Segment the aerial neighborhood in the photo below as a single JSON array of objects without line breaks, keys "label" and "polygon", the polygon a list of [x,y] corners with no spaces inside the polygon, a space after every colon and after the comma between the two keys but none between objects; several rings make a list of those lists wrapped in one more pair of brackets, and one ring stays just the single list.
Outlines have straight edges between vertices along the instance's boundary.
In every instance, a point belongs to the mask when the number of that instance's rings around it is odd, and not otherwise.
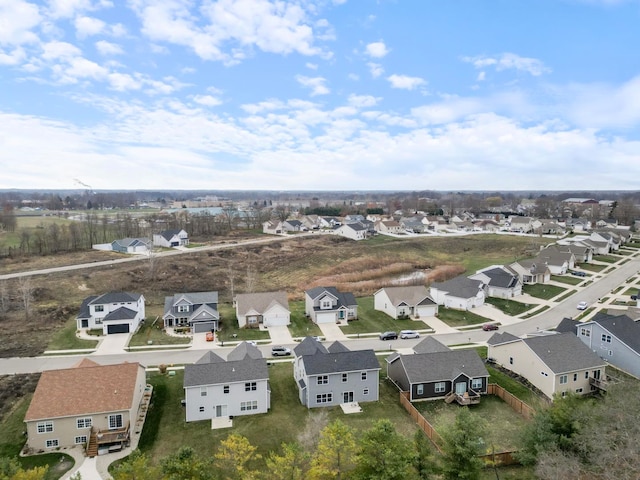
[{"label": "aerial neighborhood", "polygon": [[[77,338],[99,338],[94,354],[120,353],[132,359],[113,363],[84,356],[66,368],[43,371],[24,417],[26,441],[23,452],[28,455],[73,448],[87,458],[108,458],[129,453],[137,444],[154,397],[154,375],[173,377],[181,383],[180,415],[186,431],[205,422],[213,430],[234,431],[244,417],[273,415],[280,401],[292,398],[310,414],[335,407],[343,415],[361,415],[393,392],[397,403],[440,450],[441,442],[426,417],[431,405],[443,403],[445,409],[479,409],[491,396],[500,398],[529,421],[535,410],[495,381],[495,371],[520,383],[545,406],[570,397],[600,398],[622,377],[640,378],[640,305],[637,270],[595,298],[583,294],[634,263],[640,251],[630,229],[607,222],[549,219],[523,215],[481,217],[459,212],[452,216],[403,213],[399,215],[353,214],[340,217],[310,214],[271,218],[262,223],[262,238],[274,241],[309,238],[358,246],[385,240],[399,242],[433,238],[452,239],[522,237],[532,241],[528,255],[513,255],[465,269],[449,269],[430,277],[431,267],[418,268],[400,281],[388,281],[368,287],[368,294],[348,289],[340,280],[331,285],[325,278],[299,285],[297,290],[236,288],[226,277],[210,287],[194,290],[187,284],[165,296],[162,305],[151,304],[140,291],[107,290],[85,297],[77,307],[75,322]],[[138,257],[151,266],[157,252],[196,252],[199,247],[185,228],[164,229],[149,237],[126,237],[93,247],[123,257]],[[136,352],[171,350],[166,362],[145,364],[136,358]],[[285,368],[289,389],[274,385],[274,372]],[[130,339],[146,330],[147,341],[134,345]],[[173,361],[177,352],[194,352],[187,361]],[[385,268],[386,257],[380,254],[376,268]],[[162,345],[165,337],[182,343]],[[107,352],[109,342],[119,346]],[[224,248],[236,248],[235,240]]]}]

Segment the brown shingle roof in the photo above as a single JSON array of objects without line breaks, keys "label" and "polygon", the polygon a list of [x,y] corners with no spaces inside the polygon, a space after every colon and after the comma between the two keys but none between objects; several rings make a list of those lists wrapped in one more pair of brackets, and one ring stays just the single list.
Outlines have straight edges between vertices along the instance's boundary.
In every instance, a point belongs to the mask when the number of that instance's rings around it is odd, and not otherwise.
[{"label": "brown shingle roof", "polygon": [[114,365],[91,365],[87,362],[80,362],[76,368],[46,371],[42,373],[31,402],[25,416],[25,421],[29,421],[87,414],[127,410],[132,407],[138,373],[140,367],[140,363],[125,363]]}]

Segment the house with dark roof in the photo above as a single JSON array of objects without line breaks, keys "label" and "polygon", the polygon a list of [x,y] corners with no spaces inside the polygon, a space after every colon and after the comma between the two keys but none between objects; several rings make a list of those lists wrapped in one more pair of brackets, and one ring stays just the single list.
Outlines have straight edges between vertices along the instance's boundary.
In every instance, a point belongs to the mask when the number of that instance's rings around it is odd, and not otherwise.
[{"label": "house with dark roof", "polygon": [[218,291],[210,291],[208,292],[201,292],[183,293],[165,297],[163,319],[165,328],[178,327],[190,327],[193,333],[199,333],[218,330],[220,317],[218,310]]},{"label": "house with dark roof", "polygon": [[290,313],[288,300],[286,292],[282,291],[275,292],[266,292],[238,294],[234,300],[237,320],[240,328],[258,328],[262,326],[266,327],[280,325],[290,325]]},{"label": "house with dark roof", "polygon": [[262,227],[263,225],[263,233],[268,234],[282,234],[284,231],[283,222],[279,220],[270,220],[263,222]]},{"label": "house with dark roof", "polygon": [[135,332],[145,317],[145,298],[140,294],[125,292],[110,292],[97,296],[90,296],[84,299],[76,319],[78,329],[102,329],[104,334],[128,333]]},{"label": "house with dark roof", "polygon": [[357,319],[357,304],[354,294],[347,292],[340,292],[334,287],[316,287],[305,292],[305,315],[311,319],[314,323],[335,323]]},{"label": "house with dark roof", "polygon": [[355,222],[351,223],[346,223],[339,226],[334,230],[335,234],[343,237],[358,241],[367,239],[370,235],[369,227],[364,224],[360,222]]},{"label": "house with dark roof", "polygon": [[541,261],[537,259],[525,259],[514,262],[507,266],[508,269],[518,276],[519,279],[522,284],[529,284],[548,283],[551,278],[551,271],[544,261]]},{"label": "house with dark roof", "polygon": [[462,310],[466,310],[483,305],[485,297],[484,285],[482,281],[473,279],[463,276],[459,276],[444,282],[435,282],[430,285],[430,295],[438,305],[442,305],[448,308],[452,308]]},{"label": "house with dark roof", "polygon": [[485,292],[489,297],[504,298],[512,298],[522,294],[522,283],[519,278],[514,272],[503,266],[499,265],[495,265],[478,271],[474,274],[469,276],[470,279],[479,280],[485,285]]},{"label": "house with dark roof", "polygon": [[300,402],[308,408],[335,406],[345,403],[377,401],[379,396],[379,377],[380,365],[373,349],[350,351],[343,343],[335,342],[327,348],[318,341],[312,337],[306,337],[301,343],[294,348],[294,379],[298,387]]},{"label": "house with dark roof", "polygon": [[159,247],[172,248],[181,246],[185,246],[189,244],[189,236],[187,232],[183,229],[171,229],[169,230],[165,230],[159,233],[153,235],[153,245]]},{"label": "house with dark roof", "polygon": [[575,268],[576,259],[572,252],[562,251],[553,247],[550,248],[545,248],[539,252],[536,257],[535,261],[540,264],[544,263],[547,267],[552,275],[564,275],[571,269]]},{"label": "house with dark roof", "polygon": [[268,366],[260,351],[254,346],[243,341],[231,351],[225,360],[212,351],[208,352],[193,364],[186,365],[184,373],[185,409],[187,422],[204,420],[227,419],[235,416],[265,413],[270,409],[270,393]]},{"label": "house with dark roof", "polygon": [[480,395],[486,394],[487,390],[489,374],[482,360],[474,349],[462,349],[452,350],[432,337],[427,337],[416,346],[413,354],[405,354],[395,353],[386,358],[387,368],[387,375],[401,391],[409,392],[409,401],[414,401],[444,399],[448,403],[455,401],[462,405],[480,403]]},{"label": "house with dark roof", "polygon": [[132,254],[146,254],[150,251],[152,242],[147,238],[124,238],[122,239],[118,239],[111,242],[111,250],[115,252],[121,253]]},{"label": "house with dark roof", "polygon": [[615,367],[640,379],[640,324],[626,315],[612,315],[599,312],[588,321],[578,324],[575,332],[578,338],[596,354],[602,359]]},{"label": "house with dark roof", "polygon": [[573,254],[575,258],[575,263],[588,263],[592,261],[593,257],[593,248],[589,246],[585,245],[581,245],[576,243],[558,243],[560,244],[551,245],[546,248],[554,248],[562,252],[568,252]]},{"label": "house with dark roof", "polygon": [[145,368],[137,362],[108,365],[102,365],[85,358],[72,367],[67,369],[49,370],[42,372],[24,419],[27,436],[27,448],[37,452],[67,447],[86,446],[88,455],[93,456],[107,452],[111,449],[120,449],[128,445],[131,429],[137,420],[146,387]]},{"label": "house with dark roof", "polygon": [[380,289],[374,293],[374,309],[383,312],[395,319],[406,317],[412,317],[416,318],[434,316],[438,314],[438,306],[430,296],[429,292],[425,286],[421,285],[419,286],[407,286],[387,287]]},{"label": "house with dark roof", "polygon": [[605,372],[606,363],[572,333],[561,333],[531,337],[522,339],[505,332],[494,334],[488,341],[488,351],[487,356],[503,367],[525,378],[551,400],[555,395],[564,396],[569,392],[577,394],[587,394],[596,389],[595,382],[606,379]]}]

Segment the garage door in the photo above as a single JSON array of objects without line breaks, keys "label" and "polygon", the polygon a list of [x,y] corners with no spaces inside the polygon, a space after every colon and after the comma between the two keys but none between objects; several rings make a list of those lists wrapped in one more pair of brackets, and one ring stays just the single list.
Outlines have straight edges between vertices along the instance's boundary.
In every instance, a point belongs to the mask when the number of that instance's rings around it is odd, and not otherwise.
[{"label": "garage door", "polygon": [[216,322],[213,321],[209,322],[198,322],[193,324],[193,329],[194,333],[201,333],[210,331],[216,327],[215,323]]},{"label": "garage door", "polygon": [[109,334],[124,333],[129,333],[129,326],[128,322],[123,324],[112,324],[107,326],[107,333]]},{"label": "garage door", "polygon": [[335,312],[325,313],[316,312],[316,322],[317,324],[326,323],[335,323],[336,319],[336,315]]}]

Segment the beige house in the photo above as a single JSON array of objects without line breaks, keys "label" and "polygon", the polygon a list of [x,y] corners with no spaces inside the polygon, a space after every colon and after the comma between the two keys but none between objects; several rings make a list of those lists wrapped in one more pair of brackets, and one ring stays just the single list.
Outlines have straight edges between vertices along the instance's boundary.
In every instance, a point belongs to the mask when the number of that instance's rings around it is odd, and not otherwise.
[{"label": "beige house", "polygon": [[538,336],[523,339],[505,332],[494,334],[488,341],[488,357],[503,367],[525,378],[549,398],[553,399],[554,395],[565,396],[568,391],[577,394],[587,394],[595,390],[597,382],[606,378],[605,371],[606,362],[601,359],[571,332]]},{"label": "beige house", "polygon": [[421,285],[419,286],[408,286],[386,287],[381,289],[374,293],[374,309],[385,313],[395,319],[405,317],[413,317],[417,318],[421,317],[436,316],[438,312],[438,306],[433,299],[429,296],[429,292],[425,286]]},{"label": "beige house", "polygon": [[113,365],[100,365],[88,359],[83,359],[72,368],[46,371],[42,373],[24,420],[27,432],[27,447],[34,452],[41,452],[63,447],[72,447],[78,445],[86,445],[89,456],[121,449],[129,444],[131,423],[135,424],[146,387],[145,368],[138,363],[124,363]]},{"label": "beige house", "polygon": [[282,291],[276,292],[269,292],[238,294],[235,299],[236,316],[238,320],[238,324],[240,328],[259,328],[261,325],[267,327],[281,325],[285,326],[290,324],[290,313],[288,300],[286,292]]}]

